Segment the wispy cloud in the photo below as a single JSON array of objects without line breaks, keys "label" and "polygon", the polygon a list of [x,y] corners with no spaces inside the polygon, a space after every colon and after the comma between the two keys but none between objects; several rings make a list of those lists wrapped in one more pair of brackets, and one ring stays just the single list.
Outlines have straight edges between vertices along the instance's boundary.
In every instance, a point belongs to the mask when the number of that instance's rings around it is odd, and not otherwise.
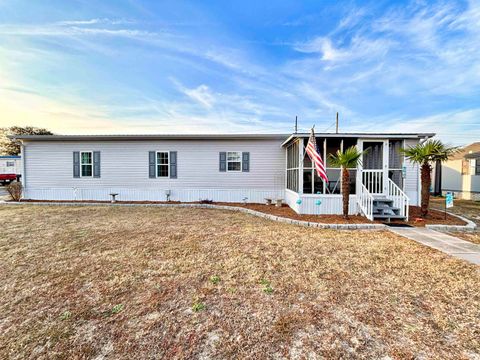
[{"label": "wispy cloud", "polygon": [[132,20],[119,19],[99,18],[92,18],[94,19],[74,20],[67,20],[56,22],[55,25],[68,26],[72,26],[93,25],[97,24],[120,25],[136,23]]}]

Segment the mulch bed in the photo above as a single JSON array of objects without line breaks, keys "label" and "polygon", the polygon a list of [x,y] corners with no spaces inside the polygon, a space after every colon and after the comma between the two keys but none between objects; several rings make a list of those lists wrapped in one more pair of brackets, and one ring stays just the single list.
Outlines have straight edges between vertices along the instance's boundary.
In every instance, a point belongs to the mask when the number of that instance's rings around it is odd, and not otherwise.
[{"label": "mulch bed", "polygon": [[[363,216],[355,215],[349,216],[348,220],[341,215],[314,215],[298,214],[285,204],[281,208],[274,205],[269,205],[254,203],[235,203],[213,202],[204,204],[241,207],[281,217],[304,221],[331,224],[362,224],[381,223],[384,221],[370,221]],[[392,220],[392,223],[402,223],[418,227],[423,227],[427,224],[456,225],[466,225],[466,223],[457,217],[447,214],[446,219],[444,212],[436,210],[430,209],[427,218],[422,219],[420,215],[420,207],[414,206],[410,206],[410,218],[408,222],[396,220]],[[112,203],[109,201],[82,201],[52,200],[22,200],[22,202],[39,202],[72,203]],[[115,203],[124,204],[182,204],[182,202],[176,201],[165,202],[163,201],[118,201]],[[184,204],[199,204],[202,202],[192,202]]]},{"label": "mulch bed", "polygon": [[276,216],[288,218],[303,221],[333,224],[357,224],[374,223],[364,217],[357,215],[351,215],[348,220],[341,215],[314,215],[298,214],[287,205],[285,204],[281,207],[276,207],[275,205],[232,203],[216,203],[217,205],[221,205],[242,207]]},{"label": "mulch bed", "polygon": [[[423,227],[428,224],[443,225],[466,225],[466,222],[454,216],[447,214],[445,219],[445,213],[437,210],[429,209],[429,215],[425,218],[421,217],[420,207],[414,206],[409,206],[409,220],[406,224],[418,227]],[[401,221],[402,223],[406,222]]]}]

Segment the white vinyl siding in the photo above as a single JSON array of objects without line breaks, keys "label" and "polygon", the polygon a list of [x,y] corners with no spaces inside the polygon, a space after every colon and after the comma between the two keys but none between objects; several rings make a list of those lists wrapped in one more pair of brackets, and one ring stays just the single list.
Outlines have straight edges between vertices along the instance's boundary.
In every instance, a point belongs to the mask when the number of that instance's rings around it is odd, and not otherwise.
[{"label": "white vinyl siding", "polygon": [[[176,189],[258,189],[263,190],[284,189],[285,149],[281,147],[282,140],[233,140],[200,140],[124,141],[66,142],[26,142],[28,187],[32,189],[67,188],[87,188],[91,189],[112,188],[123,188],[149,190]],[[179,177],[177,179],[161,178],[161,189],[158,182],[153,182],[149,179],[148,154],[153,149],[177,151]],[[86,179],[72,178],[72,153],[84,147],[101,151],[102,157],[102,177],[94,180]],[[250,172],[218,172],[218,154],[223,151],[238,151],[239,149],[250,152]],[[45,162],[50,165],[45,168]],[[199,201],[198,197],[192,201]]]},{"label": "white vinyl siding", "polygon": [[[419,168],[418,164],[414,164],[407,159],[405,159],[404,164],[406,172],[406,176],[404,180],[404,191],[410,199],[410,205],[420,205],[420,187],[421,189],[420,181],[420,177]],[[405,139],[404,143],[404,147],[407,148],[415,145],[420,141],[417,139]]]}]

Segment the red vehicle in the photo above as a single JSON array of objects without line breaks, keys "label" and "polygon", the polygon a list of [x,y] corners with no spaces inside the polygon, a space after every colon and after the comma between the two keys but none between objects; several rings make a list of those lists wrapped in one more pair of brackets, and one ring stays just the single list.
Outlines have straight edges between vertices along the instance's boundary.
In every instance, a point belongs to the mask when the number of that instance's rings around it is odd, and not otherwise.
[{"label": "red vehicle", "polygon": [[8,155],[4,156],[0,156],[0,185],[5,185],[20,178],[21,170],[21,157],[16,155]]},{"label": "red vehicle", "polygon": [[13,181],[17,180],[17,175],[15,174],[0,174],[0,184],[4,185],[8,184]]}]

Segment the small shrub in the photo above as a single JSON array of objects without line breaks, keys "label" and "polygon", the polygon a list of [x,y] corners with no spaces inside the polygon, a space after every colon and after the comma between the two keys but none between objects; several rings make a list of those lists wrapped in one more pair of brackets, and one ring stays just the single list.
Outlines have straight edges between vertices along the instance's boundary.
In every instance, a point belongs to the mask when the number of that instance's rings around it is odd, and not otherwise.
[{"label": "small shrub", "polygon": [[215,285],[217,285],[220,281],[220,277],[217,275],[212,275],[210,278],[210,282]]},{"label": "small shrub", "polygon": [[203,302],[196,301],[192,306],[192,310],[195,312],[197,312],[201,311],[205,309],[205,304],[201,303]]},{"label": "small shrub", "polygon": [[7,186],[7,191],[9,194],[12,200],[17,202],[20,201],[22,194],[22,192],[23,188],[21,183],[19,182],[13,182]]},{"label": "small shrub", "polygon": [[270,286],[266,286],[263,290],[265,293],[269,295],[273,293],[273,288],[269,285]]},{"label": "small shrub", "polygon": [[116,314],[120,312],[124,309],[124,305],[122,304],[118,304],[116,305],[111,309],[111,313],[114,314]]},{"label": "small shrub", "polygon": [[71,313],[70,311],[66,311],[62,313],[60,317],[60,320],[63,320],[61,321],[69,319],[71,317]]},{"label": "small shrub", "polygon": [[213,204],[213,200],[207,199],[200,199],[200,201],[198,201],[202,204]]},{"label": "small shrub", "polygon": [[265,279],[263,279],[259,282],[263,285],[264,285],[263,291],[267,294],[269,294],[269,295],[273,293],[273,289],[269,281]]}]

